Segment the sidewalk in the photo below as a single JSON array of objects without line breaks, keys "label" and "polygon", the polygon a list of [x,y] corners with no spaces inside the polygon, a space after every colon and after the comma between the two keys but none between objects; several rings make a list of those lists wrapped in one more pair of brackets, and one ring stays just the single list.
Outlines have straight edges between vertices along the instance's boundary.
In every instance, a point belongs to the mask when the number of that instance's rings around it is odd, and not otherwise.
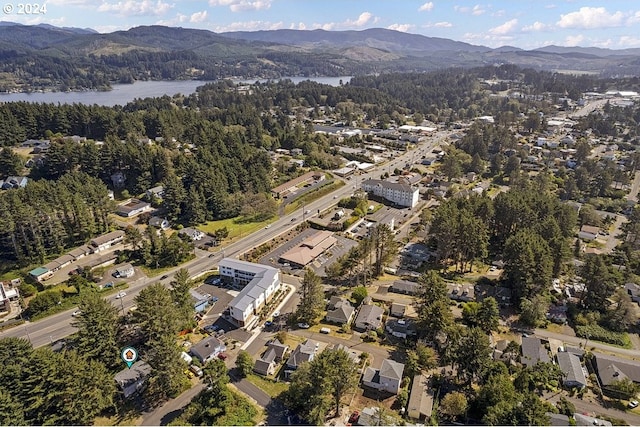
[{"label": "sidewalk", "polygon": [[[288,287],[289,289],[288,293],[284,297],[274,310],[275,311],[280,311],[291,297],[296,293],[296,288],[292,285],[283,283],[283,285]],[[256,325],[252,330],[252,334],[250,338],[241,346],[241,350],[246,350],[251,343],[255,340],[262,331],[262,325]]]}]

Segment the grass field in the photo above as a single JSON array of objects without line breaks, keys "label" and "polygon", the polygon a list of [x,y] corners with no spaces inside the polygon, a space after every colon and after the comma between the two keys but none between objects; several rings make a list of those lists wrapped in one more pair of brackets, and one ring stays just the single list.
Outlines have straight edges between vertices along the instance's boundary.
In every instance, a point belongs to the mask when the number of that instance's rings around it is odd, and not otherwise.
[{"label": "grass field", "polygon": [[255,374],[249,374],[246,379],[269,395],[270,397],[274,398],[281,394],[284,391],[288,389],[288,384],[283,382],[275,382],[271,380],[267,379]]},{"label": "grass field", "polygon": [[289,214],[296,210],[300,208],[304,205],[312,202],[324,196],[345,185],[344,181],[335,181],[329,184],[328,184],[307,193],[286,206],[285,209],[285,214]]},{"label": "grass field", "polygon": [[244,237],[264,227],[278,218],[274,218],[259,222],[243,222],[243,217],[238,217],[221,220],[211,221],[197,228],[206,233],[212,233],[216,230],[226,227],[229,232],[229,236],[222,242],[223,246],[235,240],[235,239]]}]

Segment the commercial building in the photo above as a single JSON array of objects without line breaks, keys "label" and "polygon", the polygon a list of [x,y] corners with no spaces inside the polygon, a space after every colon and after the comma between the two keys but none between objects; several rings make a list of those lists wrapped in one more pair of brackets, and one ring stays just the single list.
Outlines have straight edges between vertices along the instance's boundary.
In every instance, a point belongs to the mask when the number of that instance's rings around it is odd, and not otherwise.
[{"label": "commercial building", "polygon": [[230,317],[241,327],[247,327],[251,326],[253,322],[257,321],[257,315],[262,307],[271,300],[274,295],[281,285],[280,275],[280,271],[275,268],[263,265],[239,260],[231,258],[225,258],[219,262],[219,269],[220,275],[225,281],[244,286],[238,294],[229,304]]},{"label": "commercial building", "polygon": [[297,246],[291,249],[280,256],[281,261],[290,263],[293,266],[301,268],[304,267],[313,261],[320,255],[335,244],[337,241],[332,232],[324,230],[326,231],[318,231],[306,239]]},{"label": "commercial building", "polygon": [[391,182],[382,180],[369,179],[363,182],[362,187],[363,190],[374,195],[375,196],[383,198],[397,205],[413,208],[417,205],[419,198],[419,192],[418,187],[412,186],[408,184]]},{"label": "commercial building", "polygon": [[274,188],[271,191],[274,198],[280,198],[287,195],[293,191],[301,185],[310,184],[314,182],[318,182],[324,180],[326,175],[321,171],[311,171]]}]

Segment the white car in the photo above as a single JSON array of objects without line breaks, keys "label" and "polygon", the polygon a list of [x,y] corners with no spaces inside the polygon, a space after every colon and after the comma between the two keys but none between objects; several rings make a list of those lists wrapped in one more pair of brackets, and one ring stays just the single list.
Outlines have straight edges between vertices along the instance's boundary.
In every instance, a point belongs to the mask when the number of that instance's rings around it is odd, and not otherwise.
[{"label": "white car", "polygon": [[275,318],[279,316],[280,314],[281,313],[277,310],[273,312],[272,316]]},{"label": "white car", "polygon": [[638,407],[639,403],[637,400],[631,400],[628,405],[628,407],[633,409],[634,408]]},{"label": "white car", "polygon": [[121,291],[116,294],[115,298],[118,299],[125,297],[127,295],[126,292],[122,291]]},{"label": "white car", "polygon": [[269,229],[271,226],[271,224],[269,224],[265,226],[265,229]]},{"label": "white car", "polygon": [[81,316],[82,312],[81,310],[75,310],[72,314],[73,317]]}]

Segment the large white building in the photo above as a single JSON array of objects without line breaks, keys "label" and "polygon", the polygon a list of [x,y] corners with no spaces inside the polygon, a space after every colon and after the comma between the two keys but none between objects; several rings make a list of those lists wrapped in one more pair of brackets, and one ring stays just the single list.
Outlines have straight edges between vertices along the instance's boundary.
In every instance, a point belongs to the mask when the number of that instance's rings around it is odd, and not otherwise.
[{"label": "large white building", "polygon": [[252,322],[257,319],[257,315],[265,303],[269,302],[275,293],[281,287],[280,271],[276,268],[230,258],[225,258],[219,262],[219,271],[222,278],[235,284],[244,285],[244,287],[234,299],[229,304],[230,315],[235,322],[240,326],[245,327],[251,326]]},{"label": "large white building", "polygon": [[415,207],[419,199],[419,191],[418,187],[403,183],[399,183],[381,180],[369,179],[371,180],[365,180],[362,184],[362,189],[368,193],[372,193],[376,196],[381,197],[400,206],[406,206],[411,208]]}]

